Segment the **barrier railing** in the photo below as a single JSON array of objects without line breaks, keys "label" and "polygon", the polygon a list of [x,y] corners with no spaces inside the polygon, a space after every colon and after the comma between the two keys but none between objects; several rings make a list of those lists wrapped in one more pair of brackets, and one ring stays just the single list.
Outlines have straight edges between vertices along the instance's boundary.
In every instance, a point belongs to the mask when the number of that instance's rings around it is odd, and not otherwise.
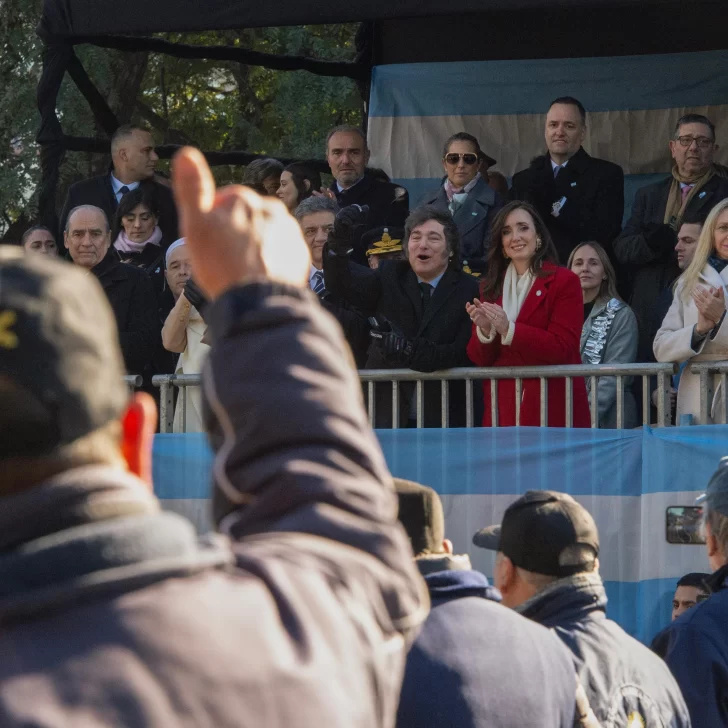
[{"label": "barrier railing", "polygon": [[125,375],[123,378],[124,383],[125,383],[131,392],[133,392],[142,385],[142,375]]},{"label": "barrier railing", "polygon": [[692,363],[689,369],[694,373],[699,375],[700,399],[700,423],[706,423],[710,421],[715,393],[715,379],[717,374],[719,384],[720,394],[716,410],[720,424],[727,424],[728,402],[727,382],[728,376],[728,361],[705,361]]},{"label": "barrier railing", "polygon": [[[616,424],[618,429],[624,429],[624,412],[625,378],[642,378],[642,424],[650,425],[651,386],[650,381],[654,376],[657,387],[657,427],[669,426],[671,421],[670,396],[671,377],[676,371],[676,366],[668,363],[647,363],[619,365],[572,365],[533,367],[459,368],[429,373],[419,372],[407,369],[385,370],[360,370],[359,375],[366,388],[369,421],[374,426],[376,414],[375,385],[380,382],[392,383],[392,429],[399,426],[400,408],[399,385],[403,382],[415,382],[416,427],[424,427],[424,382],[439,381],[441,385],[441,427],[449,427],[450,381],[465,381],[466,427],[475,427],[473,382],[482,381],[491,388],[491,420],[496,427],[498,420],[498,380],[515,380],[516,425],[520,425],[521,395],[524,380],[539,379],[541,396],[540,413],[540,427],[548,427],[548,380],[554,378],[566,378],[565,397],[566,427],[573,426],[573,379],[580,378],[590,379],[592,392],[596,392],[598,380],[603,377],[616,377],[617,406],[616,411]],[[197,374],[180,375],[158,375],[153,378],[153,385],[160,387],[160,432],[172,432],[174,416],[174,387],[181,389],[177,405],[181,410],[182,431],[186,431],[187,389],[200,385],[201,377]],[[591,428],[598,428],[597,396],[590,398]],[[724,370],[728,374],[728,361]]]}]

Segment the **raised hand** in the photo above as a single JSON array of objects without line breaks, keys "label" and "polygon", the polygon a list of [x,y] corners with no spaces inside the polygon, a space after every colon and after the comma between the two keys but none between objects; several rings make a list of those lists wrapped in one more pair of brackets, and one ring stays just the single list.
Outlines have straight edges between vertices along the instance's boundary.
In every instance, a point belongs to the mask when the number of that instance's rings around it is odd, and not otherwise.
[{"label": "raised hand", "polygon": [[173,189],[179,213],[182,233],[188,245],[196,282],[210,298],[214,299],[231,287],[254,281],[270,281],[303,287],[307,287],[310,262],[310,255],[297,222],[278,199],[270,197],[263,198],[249,188],[235,184],[218,190],[202,152],[187,146],[176,154],[172,166]]}]

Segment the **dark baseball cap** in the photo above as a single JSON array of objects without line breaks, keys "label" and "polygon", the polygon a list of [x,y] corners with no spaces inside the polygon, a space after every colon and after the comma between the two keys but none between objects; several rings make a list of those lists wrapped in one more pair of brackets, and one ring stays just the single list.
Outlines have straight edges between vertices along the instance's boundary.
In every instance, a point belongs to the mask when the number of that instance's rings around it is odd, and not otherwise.
[{"label": "dark baseball cap", "polygon": [[563,577],[582,571],[586,563],[573,563],[573,557],[565,559],[569,547],[580,545],[590,547],[595,558],[599,552],[599,538],[595,522],[587,510],[567,494],[553,491],[531,490],[510,505],[504,514],[502,524],[482,529],[473,536],[473,542],[476,546],[501,552],[510,558],[514,565],[534,573],[552,576]]},{"label": "dark baseball cap", "polygon": [[708,510],[717,512],[724,516],[728,517],[728,457],[723,457],[720,461],[717,469],[711,477],[706,489],[706,492],[697,499],[696,503],[706,506]]},{"label": "dark baseball cap", "polygon": [[115,319],[106,297],[95,277],[82,268],[37,254],[25,254],[19,246],[0,246],[0,401],[0,458],[41,455],[90,433],[122,415],[128,402],[128,390],[122,379],[125,372],[118,341]]},{"label": "dark baseball cap", "polygon": [[398,499],[398,520],[402,523],[409,538],[415,555],[423,553],[440,553],[444,539],[444,513],[439,495],[431,488],[409,480],[394,478],[394,484]]}]

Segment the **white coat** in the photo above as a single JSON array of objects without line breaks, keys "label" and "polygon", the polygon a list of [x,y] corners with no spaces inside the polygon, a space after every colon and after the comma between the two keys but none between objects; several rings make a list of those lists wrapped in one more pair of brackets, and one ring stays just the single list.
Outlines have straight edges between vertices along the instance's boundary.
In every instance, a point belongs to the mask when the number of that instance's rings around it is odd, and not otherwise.
[{"label": "white coat", "polygon": [[[684,362],[715,361],[728,360],[728,316],[724,317],[720,327],[705,338],[695,351],[691,346],[694,326],[698,321],[698,310],[691,297],[686,303],[681,296],[682,284],[680,280],[676,288],[671,305],[654,340],[653,351],[658,362],[673,362],[679,364]],[[695,424],[709,424],[724,417],[720,404],[720,378],[716,375],[713,382],[714,394],[708,422],[700,422],[700,377],[685,368],[679,380],[676,423],[684,413],[693,415]],[[728,266],[720,274],[707,263],[701,274],[701,285],[723,288],[726,301],[728,301]]]}]

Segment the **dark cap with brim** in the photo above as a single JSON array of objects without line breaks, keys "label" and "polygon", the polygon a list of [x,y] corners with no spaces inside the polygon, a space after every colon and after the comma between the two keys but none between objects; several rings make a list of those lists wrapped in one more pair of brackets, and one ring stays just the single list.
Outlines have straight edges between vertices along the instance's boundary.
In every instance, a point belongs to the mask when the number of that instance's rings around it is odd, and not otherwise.
[{"label": "dark cap with brim", "polygon": [[0,246],[0,401],[0,458],[37,456],[73,441],[105,425],[122,414],[128,401],[128,391],[123,381],[124,370],[114,315],[96,278],[85,269],[35,253],[26,254],[16,246]]},{"label": "dark cap with brim", "polygon": [[529,491],[508,507],[503,517],[502,524],[481,529],[473,537],[473,543],[482,548],[501,552],[511,560],[515,566],[539,574],[562,577],[582,571],[599,554],[599,540],[597,528],[589,512],[569,495],[553,491]]}]

